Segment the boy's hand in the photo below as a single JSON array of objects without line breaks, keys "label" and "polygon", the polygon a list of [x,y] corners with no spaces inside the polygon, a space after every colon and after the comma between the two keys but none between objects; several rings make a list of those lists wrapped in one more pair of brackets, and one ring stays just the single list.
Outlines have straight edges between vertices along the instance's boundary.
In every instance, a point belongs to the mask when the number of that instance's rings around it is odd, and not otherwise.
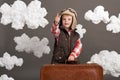
[{"label": "boy's hand", "polygon": [[61,14],[60,16],[58,12],[55,18],[55,24],[59,24],[59,23],[61,16]]},{"label": "boy's hand", "polygon": [[69,56],[68,59],[68,61],[74,61],[75,60],[74,56]]}]

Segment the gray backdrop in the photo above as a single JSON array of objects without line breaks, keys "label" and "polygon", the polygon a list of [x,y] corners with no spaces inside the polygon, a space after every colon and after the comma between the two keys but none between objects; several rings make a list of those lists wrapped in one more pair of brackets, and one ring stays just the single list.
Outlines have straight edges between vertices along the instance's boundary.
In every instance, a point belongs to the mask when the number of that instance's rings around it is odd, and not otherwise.
[{"label": "gray backdrop", "polygon": [[[85,12],[91,9],[92,11],[96,6],[101,5],[105,7],[105,10],[108,10],[110,14],[110,16],[113,15],[119,16],[118,15],[120,12],[120,0],[41,0],[42,4],[43,5],[41,6],[46,8],[48,13],[46,17],[45,17],[49,22],[49,24],[44,28],[39,27],[38,29],[34,29],[34,30],[26,28],[27,25],[26,24],[23,30],[16,30],[10,27],[12,25],[10,24],[5,26],[5,25],[0,24],[0,57],[2,57],[4,52],[6,52],[6,51],[12,55],[16,55],[17,57],[25,59],[24,60],[24,62],[22,66],[20,67],[16,67],[16,66],[10,71],[6,70],[5,67],[0,67],[0,75],[5,74],[6,74],[10,77],[12,77],[16,80],[40,80],[40,70],[42,65],[46,64],[50,64],[51,59],[52,55],[53,46],[54,42],[54,39],[51,33],[51,26],[55,17],[57,12],[61,11],[62,9],[70,7],[76,10],[78,14],[78,23],[82,24],[83,26],[87,31],[82,40],[81,38],[81,40],[83,44],[83,50],[81,54],[79,59],[80,61],[80,63],[85,63],[90,60],[90,57],[95,53],[100,53],[98,52],[105,49],[108,50],[114,50],[120,53],[120,47],[119,43],[120,39],[120,33],[114,34],[111,32],[106,31],[106,24],[105,24],[102,22],[96,25],[91,22],[85,20],[84,17]],[[43,37],[43,36],[48,38],[50,42],[49,41],[49,45],[51,49],[51,51],[49,55],[43,55],[43,57],[42,58],[38,58],[33,55],[32,53],[30,54],[28,54],[24,52],[17,52],[15,49],[16,44],[13,40],[14,37],[16,36],[20,36],[24,33],[26,33],[29,37],[38,36],[41,40]],[[118,78],[113,77],[109,75],[105,75],[104,78],[104,80],[120,80],[120,77]],[[12,3],[16,0],[0,0],[0,7],[3,3],[14,4]],[[32,1],[30,0],[22,0],[27,4],[28,4]],[[1,13],[0,16],[1,18]]]}]

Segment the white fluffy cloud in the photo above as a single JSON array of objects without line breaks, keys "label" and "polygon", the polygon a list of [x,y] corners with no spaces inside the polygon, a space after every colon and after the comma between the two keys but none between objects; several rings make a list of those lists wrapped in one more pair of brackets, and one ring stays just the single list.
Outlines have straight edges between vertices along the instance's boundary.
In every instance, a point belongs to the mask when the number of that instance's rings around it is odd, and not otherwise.
[{"label": "white fluffy cloud", "polygon": [[28,28],[33,29],[37,29],[40,25],[43,29],[49,22],[44,18],[47,14],[47,12],[45,8],[43,8],[45,7],[41,8],[41,2],[38,0],[30,1],[32,2],[28,4],[28,7],[23,1],[19,0],[17,0],[10,6],[6,3],[3,4],[0,8],[0,12],[2,13],[1,22],[2,24],[7,25],[7,24],[12,23],[12,28],[17,29],[15,30],[23,29],[24,25],[27,24]]},{"label": "white fluffy cloud", "polygon": [[5,67],[6,69],[10,70],[14,68],[14,65],[18,66],[22,66],[23,62],[23,59],[22,58],[18,58],[15,56],[10,56],[10,53],[9,55],[6,51],[3,56],[4,57],[0,57],[0,65],[1,67]]},{"label": "white fluffy cloud", "polygon": [[89,62],[88,60],[88,63],[96,63],[102,66],[104,70],[104,74],[109,74],[115,77],[119,77],[120,75],[120,54],[119,54],[115,51],[101,50],[103,51],[100,51],[97,55],[97,53],[92,56]]},{"label": "white fluffy cloud", "polygon": [[98,6],[93,10],[95,11],[89,10],[85,13],[84,18],[89,21],[91,20],[94,24],[97,24],[101,22],[102,20],[104,23],[108,23],[110,20],[109,19],[109,15],[108,11],[104,11],[104,7],[100,5]]},{"label": "white fluffy cloud", "polygon": [[2,13],[1,22],[2,24],[6,25],[12,22],[10,15],[11,16],[10,10],[11,12],[11,7],[6,3],[4,3],[0,8],[0,12]]},{"label": "white fluffy cloud", "polygon": [[17,44],[15,49],[20,52],[26,51],[25,52],[29,53],[33,52],[34,55],[39,58],[42,57],[43,53],[49,54],[50,50],[50,48],[51,47],[47,46],[49,42],[50,41],[46,38],[41,39],[41,40],[37,37],[35,36],[31,38],[29,38],[29,35],[28,37],[25,33],[23,34],[19,37],[15,37],[14,40]]},{"label": "white fluffy cloud", "polygon": [[15,80],[11,77],[9,77],[5,74],[4,74],[0,76],[0,80]]},{"label": "white fluffy cloud", "polygon": [[81,24],[77,24],[76,27],[77,30],[76,31],[80,36],[80,38],[83,38],[83,36],[86,32],[86,28],[85,30]]},{"label": "white fluffy cloud", "polygon": [[32,2],[28,5],[27,10],[27,12],[25,17],[26,19],[26,23],[28,26],[28,28],[35,29],[39,27],[39,25],[44,28],[48,23],[48,21],[44,18],[47,14],[47,12],[45,8],[43,8],[45,7],[41,8],[41,2],[37,0],[33,0],[35,1],[30,1]]},{"label": "white fluffy cloud", "polygon": [[112,33],[119,33],[120,31],[120,13],[118,17],[117,17],[114,15],[110,17],[110,22],[109,25],[108,23],[106,27],[107,31],[112,31]]},{"label": "white fluffy cloud", "polygon": [[17,29],[15,30],[22,29],[23,29],[25,22],[25,20],[24,15],[27,9],[25,8],[27,7],[25,3],[23,1],[19,0],[18,0],[14,2],[12,6],[11,4],[11,17],[10,15],[12,22],[12,28]]}]

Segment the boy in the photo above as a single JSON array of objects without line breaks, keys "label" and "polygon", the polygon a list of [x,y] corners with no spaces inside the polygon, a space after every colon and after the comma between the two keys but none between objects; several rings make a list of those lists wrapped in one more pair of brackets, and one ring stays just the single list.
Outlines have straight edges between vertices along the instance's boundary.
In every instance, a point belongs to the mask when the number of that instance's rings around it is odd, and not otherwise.
[{"label": "boy", "polygon": [[55,41],[53,54],[52,61],[51,63],[54,64],[67,64],[71,61],[75,61],[80,54],[82,49],[82,46],[79,35],[76,31],[75,33],[75,29],[77,22],[77,15],[76,11],[70,8],[66,9],[65,8],[62,12],[61,10],[61,13],[56,15],[52,28],[52,32],[55,38]]}]

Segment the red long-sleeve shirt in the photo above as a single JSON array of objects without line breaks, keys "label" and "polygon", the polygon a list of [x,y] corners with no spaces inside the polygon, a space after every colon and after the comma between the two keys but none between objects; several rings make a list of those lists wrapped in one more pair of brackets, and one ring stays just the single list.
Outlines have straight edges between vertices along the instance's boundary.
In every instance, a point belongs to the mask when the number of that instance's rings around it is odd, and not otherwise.
[{"label": "red long-sleeve shirt", "polygon": [[[76,44],[74,48],[70,54],[70,56],[74,56],[76,58],[79,56],[82,50],[82,44],[80,40],[80,37],[76,42]],[[59,39],[60,32],[59,25],[54,23],[52,27],[52,33],[56,38],[58,42]],[[69,32],[68,31],[68,33],[69,33]]]}]

